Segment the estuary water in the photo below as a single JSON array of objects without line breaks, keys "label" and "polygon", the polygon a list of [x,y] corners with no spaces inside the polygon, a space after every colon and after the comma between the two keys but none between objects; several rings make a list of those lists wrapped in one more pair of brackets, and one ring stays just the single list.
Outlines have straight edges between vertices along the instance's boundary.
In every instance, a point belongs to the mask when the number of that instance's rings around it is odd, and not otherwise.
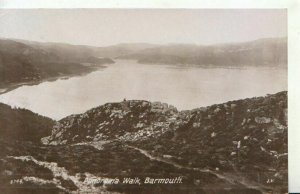
[{"label": "estuary water", "polygon": [[153,65],[138,64],[137,62],[129,60],[116,60],[116,64],[108,65],[107,67],[83,76],[73,77],[66,79],[61,79],[50,82],[44,82],[37,85],[27,86],[22,86],[4,94],[0,95],[0,101],[15,107],[25,108],[42,115],[50,117],[57,120],[72,114],[82,113],[91,108],[110,102],[120,102],[125,98],[129,100],[133,99],[164,102],[174,105],[180,110],[191,109],[223,102],[275,93],[280,91],[287,90],[287,69],[281,68],[264,68],[260,67],[230,68],[206,68],[193,66]]}]

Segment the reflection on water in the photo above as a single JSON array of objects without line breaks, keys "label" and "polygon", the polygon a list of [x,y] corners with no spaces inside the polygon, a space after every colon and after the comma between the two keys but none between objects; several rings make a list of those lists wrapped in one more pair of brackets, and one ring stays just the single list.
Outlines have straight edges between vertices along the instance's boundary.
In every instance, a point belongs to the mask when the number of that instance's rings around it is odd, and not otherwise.
[{"label": "reflection on water", "polygon": [[54,82],[46,82],[33,86],[23,86],[0,96],[0,101],[14,106],[26,108],[38,113],[55,119],[59,119],[71,114],[81,113],[93,107],[101,105],[108,102],[122,101],[123,98],[166,102],[176,106],[179,110],[188,109],[219,103],[231,100],[265,95],[269,93],[275,93],[283,90],[287,90],[287,69],[265,68],[201,68],[197,67],[173,68],[163,65],[142,65],[132,61],[118,60],[116,63],[103,70],[97,71],[81,77],[74,77],[67,80],[58,80]]}]

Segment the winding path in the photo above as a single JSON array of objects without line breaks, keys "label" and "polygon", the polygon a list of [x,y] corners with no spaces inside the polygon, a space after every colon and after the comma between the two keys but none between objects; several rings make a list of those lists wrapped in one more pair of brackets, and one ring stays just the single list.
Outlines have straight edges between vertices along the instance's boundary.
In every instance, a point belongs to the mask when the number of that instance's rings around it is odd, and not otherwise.
[{"label": "winding path", "polygon": [[184,169],[189,170],[196,171],[204,173],[209,173],[214,175],[220,179],[230,183],[231,184],[235,185],[238,183],[242,185],[247,188],[251,189],[255,189],[260,191],[265,194],[266,190],[272,190],[272,188],[268,187],[265,186],[255,182],[248,180],[244,177],[237,176],[232,174],[225,174],[223,175],[219,173],[213,171],[209,169],[206,169],[194,168],[178,164],[172,161],[159,157],[151,155],[148,151],[132,146],[128,145],[125,146],[127,147],[138,151],[142,154],[147,157],[151,160],[154,160],[168,164],[180,169]]}]

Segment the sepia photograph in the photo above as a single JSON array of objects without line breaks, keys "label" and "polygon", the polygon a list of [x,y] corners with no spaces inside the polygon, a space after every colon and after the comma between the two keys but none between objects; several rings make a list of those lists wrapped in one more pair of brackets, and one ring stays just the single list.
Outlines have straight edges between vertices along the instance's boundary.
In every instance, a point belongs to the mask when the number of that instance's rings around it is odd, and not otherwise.
[{"label": "sepia photograph", "polygon": [[288,9],[145,9],[130,8],[114,9],[95,8],[57,9],[0,9],[0,194],[112,194],[116,193],[133,194],[284,194],[288,192]]}]

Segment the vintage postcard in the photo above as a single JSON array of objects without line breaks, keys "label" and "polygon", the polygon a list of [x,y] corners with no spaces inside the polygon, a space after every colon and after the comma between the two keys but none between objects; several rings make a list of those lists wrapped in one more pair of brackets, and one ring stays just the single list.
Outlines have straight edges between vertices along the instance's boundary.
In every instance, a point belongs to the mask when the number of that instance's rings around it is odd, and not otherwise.
[{"label": "vintage postcard", "polygon": [[287,62],[288,56],[287,9],[139,9],[135,8],[111,9],[96,8],[76,9],[11,9],[0,9],[0,193],[6,194],[41,193],[91,193],[160,194],[205,193],[209,194],[232,193],[241,194],[272,193],[288,193],[288,89]]}]

